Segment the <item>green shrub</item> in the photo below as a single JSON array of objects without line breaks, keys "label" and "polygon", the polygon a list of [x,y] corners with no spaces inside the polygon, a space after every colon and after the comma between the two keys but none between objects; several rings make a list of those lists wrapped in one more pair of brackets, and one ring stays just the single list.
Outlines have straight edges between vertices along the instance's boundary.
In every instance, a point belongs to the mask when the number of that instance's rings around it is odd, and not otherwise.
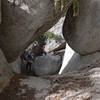
[{"label": "green shrub", "polygon": [[59,35],[57,35],[51,32],[45,32],[44,35],[47,39],[53,39],[57,40],[61,38],[63,38]]}]

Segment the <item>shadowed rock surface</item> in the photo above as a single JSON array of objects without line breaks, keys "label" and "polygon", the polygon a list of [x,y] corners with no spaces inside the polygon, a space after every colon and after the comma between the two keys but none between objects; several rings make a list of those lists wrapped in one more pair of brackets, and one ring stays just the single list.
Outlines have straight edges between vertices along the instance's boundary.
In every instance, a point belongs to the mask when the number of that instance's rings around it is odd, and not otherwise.
[{"label": "shadowed rock surface", "polygon": [[71,6],[69,9],[67,15],[66,13],[66,17],[63,27],[63,34],[67,42],[73,50],[74,50],[78,53],[84,55],[85,55],[96,52],[100,50],[100,23],[98,23],[100,20],[100,0],[79,0],[80,12],[78,16],[77,17],[73,17],[73,9]]},{"label": "shadowed rock surface", "polygon": [[1,23],[1,18],[2,20],[1,13],[1,0],[0,1],[0,25]]},{"label": "shadowed rock surface", "polygon": [[11,65],[12,67],[13,72],[20,74],[21,72],[21,62],[22,64],[20,57],[19,57],[16,59],[17,60],[12,63],[10,63],[10,67]]},{"label": "shadowed rock surface", "polygon": [[15,60],[18,56],[20,54],[24,51],[26,47],[36,39],[41,34],[45,32],[50,28],[60,19],[63,14],[67,9],[72,2],[72,0],[65,0],[67,1],[61,0],[57,1],[51,0],[23,0],[23,2],[18,5],[13,6],[11,2],[10,1],[12,0],[7,1],[9,0],[2,0],[2,20],[3,20],[0,27],[2,32],[0,32],[0,46],[4,53],[8,61],[11,62]]},{"label": "shadowed rock surface", "polygon": [[33,71],[35,75],[40,76],[51,75],[55,75],[59,73],[61,66],[61,61],[62,63],[61,56],[57,55],[48,54],[46,55],[37,57],[33,63],[32,66],[32,71]]},{"label": "shadowed rock surface", "polygon": [[10,80],[13,75],[11,68],[11,67],[8,63],[2,51],[1,50],[0,48],[0,94],[2,90],[9,84]]}]

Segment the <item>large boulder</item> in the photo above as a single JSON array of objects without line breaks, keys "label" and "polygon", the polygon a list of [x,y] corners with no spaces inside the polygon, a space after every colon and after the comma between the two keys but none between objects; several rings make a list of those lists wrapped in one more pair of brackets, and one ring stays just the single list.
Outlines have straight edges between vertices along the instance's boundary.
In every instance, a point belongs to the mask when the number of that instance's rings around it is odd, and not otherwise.
[{"label": "large boulder", "polygon": [[[79,54],[75,53],[74,54],[68,63],[68,65],[65,65],[67,66],[63,69],[62,74],[69,72],[78,71],[76,70],[81,71],[84,69],[89,67],[94,64],[96,64],[97,61],[100,61],[100,52],[96,52],[98,53],[95,53],[88,55],[83,56]],[[67,56],[66,54],[65,56]]]},{"label": "large boulder", "polygon": [[36,0],[23,0],[24,1],[22,2],[18,2],[22,0],[14,0],[16,1],[15,6],[12,2],[12,0],[2,0],[2,22],[0,26],[1,30],[0,35],[0,46],[2,49],[8,61],[11,62],[15,60],[18,56],[21,52],[22,53],[25,48],[31,43],[41,34],[45,32],[50,28],[58,21],[69,6],[72,2],[72,0]]},{"label": "large boulder", "polygon": [[100,18],[100,0],[79,0],[79,2],[80,12],[78,16],[76,17],[73,16],[73,7],[71,6],[68,11],[66,15],[66,17],[63,27],[63,34],[67,42],[70,46],[73,49],[77,52],[83,55],[95,52],[100,50],[100,23],[99,24]]},{"label": "large boulder", "polygon": [[62,61],[60,56],[58,55],[47,54],[47,55],[37,57],[32,65],[32,69],[35,75],[40,76],[51,75],[58,74],[60,70]]}]

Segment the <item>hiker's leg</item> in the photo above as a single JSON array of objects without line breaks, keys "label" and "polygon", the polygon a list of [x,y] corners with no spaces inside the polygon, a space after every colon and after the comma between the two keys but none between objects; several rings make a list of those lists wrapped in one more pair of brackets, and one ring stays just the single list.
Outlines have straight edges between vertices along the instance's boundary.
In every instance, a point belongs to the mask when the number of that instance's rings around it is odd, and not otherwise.
[{"label": "hiker's leg", "polygon": [[31,65],[33,64],[29,63],[29,71],[31,71]]},{"label": "hiker's leg", "polygon": [[26,70],[28,70],[29,62],[27,62],[26,66]]}]

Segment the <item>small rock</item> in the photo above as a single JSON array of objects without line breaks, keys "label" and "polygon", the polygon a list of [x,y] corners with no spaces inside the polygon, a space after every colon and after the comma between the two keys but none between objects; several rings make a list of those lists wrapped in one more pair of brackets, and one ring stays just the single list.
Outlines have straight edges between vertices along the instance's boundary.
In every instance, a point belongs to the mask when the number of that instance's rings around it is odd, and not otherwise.
[{"label": "small rock", "polygon": [[42,76],[47,75],[51,75],[58,74],[59,71],[61,67],[61,61],[62,63],[61,58],[59,55],[54,55],[48,54],[43,56],[37,57],[32,66],[32,70],[34,71],[35,75]]}]

